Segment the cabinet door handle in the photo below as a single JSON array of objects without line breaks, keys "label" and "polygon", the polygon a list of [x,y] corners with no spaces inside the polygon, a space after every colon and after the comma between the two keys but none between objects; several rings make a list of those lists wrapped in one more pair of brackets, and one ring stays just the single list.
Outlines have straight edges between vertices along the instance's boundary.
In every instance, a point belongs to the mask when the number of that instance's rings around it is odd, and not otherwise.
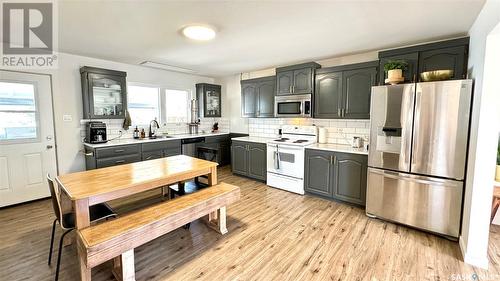
[{"label": "cabinet door handle", "polygon": [[339,107],[338,109],[337,114],[339,117],[342,117],[342,111]]},{"label": "cabinet door handle", "polygon": [[148,160],[152,158],[154,156],[151,155],[147,157],[146,160]]},{"label": "cabinet door handle", "polygon": [[296,85],[292,86],[292,92],[295,92],[295,86]]},{"label": "cabinet door handle", "polygon": [[119,160],[115,161],[115,164],[118,164],[125,163],[125,160]]},{"label": "cabinet door handle", "polygon": [[337,161],[337,159],[335,155],[331,155],[330,157],[330,161],[331,165],[334,165]]},{"label": "cabinet door handle", "polygon": [[92,152],[88,152],[90,153],[85,153],[85,156],[93,157],[94,155],[94,153]]},{"label": "cabinet door handle", "polygon": [[289,93],[292,93],[292,85],[290,85],[289,88]]},{"label": "cabinet door handle", "polygon": [[118,149],[113,152],[117,153],[121,153],[125,151],[124,149]]}]

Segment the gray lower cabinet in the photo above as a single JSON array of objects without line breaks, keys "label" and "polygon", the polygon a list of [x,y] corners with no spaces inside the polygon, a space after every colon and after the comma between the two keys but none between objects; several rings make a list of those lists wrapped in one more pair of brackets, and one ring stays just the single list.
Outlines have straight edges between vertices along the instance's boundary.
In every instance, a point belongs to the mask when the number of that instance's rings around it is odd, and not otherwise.
[{"label": "gray lower cabinet", "polygon": [[364,206],[366,201],[367,162],[367,155],[364,155],[326,151],[310,149],[306,149],[305,158],[305,173],[304,188],[307,193],[317,195]]},{"label": "gray lower cabinet", "polygon": [[305,163],[305,179],[304,183],[306,192],[320,195],[329,197],[333,195],[332,188],[333,184],[332,167],[332,153],[327,151],[315,150],[306,150]]},{"label": "gray lower cabinet", "polygon": [[173,156],[181,154],[181,140],[170,140],[168,141],[162,141],[142,144],[142,161],[151,160],[166,157]]},{"label": "gray lower cabinet", "polygon": [[265,181],[267,177],[266,158],[266,144],[240,141],[233,141],[231,147],[231,160],[232,172],[235,174],[241,175],[256,179]]},{"label": "gray lower cabinet", "polygon": [[147,143],[114,146],[92,149],[94,148],[85,147],[86,163],[86,170],[101,168],[112,166],[156,159],[170,156],[179,155],[181,154],[181,144],[180,140],[170,140],[168,141],[163,141]]},{"label": "gray lower cabinet", "polygon": [[128,145],[109,147],[92,149],[87,147],[85,151],[86,163],[86,168],[87,170],[112,166],[131,163],[141,161],[141,144],[132,144]]}]

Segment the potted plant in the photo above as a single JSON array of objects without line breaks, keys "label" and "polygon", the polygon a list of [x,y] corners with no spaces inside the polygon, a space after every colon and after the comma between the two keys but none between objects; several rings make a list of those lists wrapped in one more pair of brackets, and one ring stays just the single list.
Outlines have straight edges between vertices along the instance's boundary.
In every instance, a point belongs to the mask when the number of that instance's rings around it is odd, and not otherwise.
[{"label": "potted plant", "polygon": [[390,60],[385,64],[384,65],[384,69],[387,74],[387,76],[386,83],[395,84],[399,83],[404,81],[403,72],[403,71],[407,70],[408,66],[407,62],[403,60]]},{"label": "potted plant", "polygon": [[500,182],[500,139],[499,139],[497,151],[496,173],[495,180],[499,182]]}]

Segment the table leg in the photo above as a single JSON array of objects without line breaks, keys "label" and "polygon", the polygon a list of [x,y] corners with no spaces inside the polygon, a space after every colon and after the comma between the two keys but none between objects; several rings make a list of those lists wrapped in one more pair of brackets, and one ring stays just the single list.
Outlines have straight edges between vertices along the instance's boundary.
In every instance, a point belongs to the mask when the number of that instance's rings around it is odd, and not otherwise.
[{"label": "table leg", "polygon": [[[74,201],[74,205],[76,224],[76,229],[78,230],[90,226],[90,222],[89,209],[88,199],[82,199]],[[85,262],[82,258],[87,253],[83,253],[80,247],[77,246],[80,266],[81,281],[91,281],[91,270],[87,268]]]}]

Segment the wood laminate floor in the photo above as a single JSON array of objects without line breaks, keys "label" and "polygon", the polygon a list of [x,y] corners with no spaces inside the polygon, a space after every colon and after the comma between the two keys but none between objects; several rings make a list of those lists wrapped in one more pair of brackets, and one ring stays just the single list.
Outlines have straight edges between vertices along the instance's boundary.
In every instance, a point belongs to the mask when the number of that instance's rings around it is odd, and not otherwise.
[{"label": "wood laminate floor", "polygon": [[[222,236],[198,222],[193,223],[190,230],[178,229],[135,250],[136,280],[461,280],[456,277],[469,278],[464,280],[500,280],[500,227],[492,226],[489,250],[490,266],[489,272],[463,264],[458,244],[439,237],[398,225],[366,217],[363,209],[314,197],[297,195],[269,187],[262,183],[231,175],[229,166],[219,170],[219,180],[240,186],[242,194],[240,202],[228,207],[228,234]],[[51,268],[46,264],[53,216],[49,199],[0,210],[0,280],[54,280],[55,260]],[[160,190],[129,199],[110,203],[120,214],[155,202],[160,194]],[[60,280],[77,280],[78,274],[75,245],[64,248]],[[92,270],[92,280],[112,280],[111,263],[107,262]],[[58,254],[55,246],[54,261]],[[472,274],[477,274],[477,279],[473,279]],[[56,240],[61,235],[58,230]]]}]

